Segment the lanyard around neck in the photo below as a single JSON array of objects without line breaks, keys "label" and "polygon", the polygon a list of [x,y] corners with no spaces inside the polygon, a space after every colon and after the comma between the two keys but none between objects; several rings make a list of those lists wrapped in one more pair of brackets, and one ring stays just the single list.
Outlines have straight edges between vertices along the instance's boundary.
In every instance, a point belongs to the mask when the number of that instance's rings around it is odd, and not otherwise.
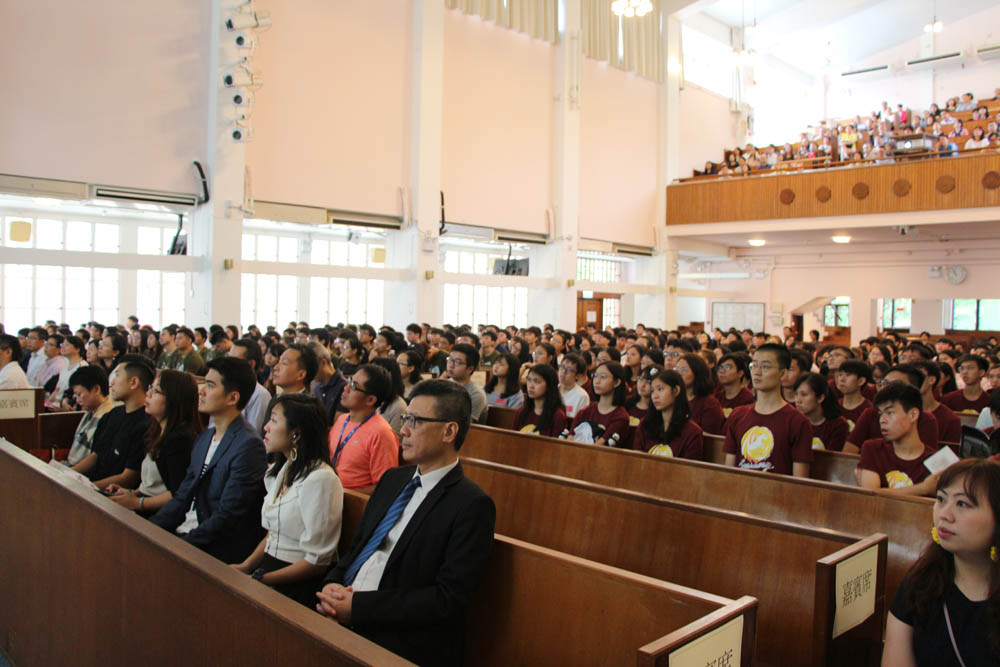
[{"label": "lanyard around neck", "polygon": [[340,455],[343,449],[357,431],[362,426],[375,415],[377,411],[373,411],[354,427],[347,436],[345,440],[344,436],[344,432],[350,420],[349,414],[342,427],[339,438],[338,445],[335,451],[333,459],[333,466],[335,468]]}]

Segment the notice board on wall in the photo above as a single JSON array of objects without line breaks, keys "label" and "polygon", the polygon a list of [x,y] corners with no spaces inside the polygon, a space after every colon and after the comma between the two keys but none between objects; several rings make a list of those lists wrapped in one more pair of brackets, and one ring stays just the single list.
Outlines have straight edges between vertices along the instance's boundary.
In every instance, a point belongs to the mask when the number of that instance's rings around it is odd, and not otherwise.
[{"label": "notice board on wall", "polygon": [[765,304],[750,302],[720,302],[712,302],[712,317],[711,326],[725,331],[732,327],[738,330],[748,329],[759,332],[764,330],[765,312]]}]

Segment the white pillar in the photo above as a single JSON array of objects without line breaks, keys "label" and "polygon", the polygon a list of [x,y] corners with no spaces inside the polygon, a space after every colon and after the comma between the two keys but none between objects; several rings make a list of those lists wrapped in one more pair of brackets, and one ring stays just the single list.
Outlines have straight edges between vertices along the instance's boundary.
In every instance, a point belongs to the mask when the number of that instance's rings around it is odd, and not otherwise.
[{"label": "white pillar", "polygon": [[666,233],[666,209],[667,185],[680,175],[680,135],[679,116],[682,73],[679,66],[683,62],[680,42],[681,24],[675,16],[667,16],[661,35],[661,49],[667,64],[663,82],[659,88],[658,122],[657,189],[655,231],[657,261],[648,263],[650,269],[646,273],[646,277],[662,288],[662,292],[652,296],[643,295],[636,298],[636,318],[649,326],[661,325],[670,330],[677,327],[677,268],[678,254],[676,249],[671,249],[671,240]]},{"label": "white pillar", "polygon": [[443,284],[438,255],[440,209],[443,84],[444,5],[441,0],[414,0],[413,7],[410,164],[409,169],[409,217],[403,231],[391,235],[387,245],[387,267],[411,271],[406,281],[387,283],[385,303],[386,323],[398,329],[411,322],[440,323],[443,318],[442,294]]}]

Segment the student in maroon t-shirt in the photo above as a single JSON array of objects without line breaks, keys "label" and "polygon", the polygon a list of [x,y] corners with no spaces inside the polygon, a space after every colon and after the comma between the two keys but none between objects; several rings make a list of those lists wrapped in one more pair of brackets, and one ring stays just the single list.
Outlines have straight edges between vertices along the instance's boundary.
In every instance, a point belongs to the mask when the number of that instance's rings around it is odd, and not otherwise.
[{"label": "student in maroon t-shirt", "polygon": [[942,375],[939,365],[935,362],[919,359],[910,363],[925,374],[925,379],[920,388],[923,401],[923,411],[933,414],[937,422],[938,430],[938,442],[959,443],[961,438],[961,420],[948,406],[938,402],[936,395],[941,381]]},{"label": "student in maroon t-shirt", "polygon": [[703,438],[701,428],[690,419],[690,411],[683,379],[676,371],[661,368],[652,381],[652,408],[646,415],[635,432],[633,440],[633,449],[662,456],[703,460]]},{"label": "student in maroon t-shirt", "polygon": [[567,421],[559,388],[557,372],[548,364],[534,364],[530,369],[527,375],[525,404],[515,413],[514,428],[519,431],[553,437],[558,437],[567,427]]},{"label": "student in maroon t-shirt", "polygon": [[686,353],[677,362],[674,369],[680,374],[686,385],[687,396],[691,411],[691,419],[700,426],[704,433],[721,434],[726,417],[718,400],[713,394],[714,383],[708,366],[702,358],[696,354]]},{"label": "student in maroon t-shirt", "polygon": [[723,356],[719,361],[716,367],[719,390],[714,394],[723,410],[724,417],[728,417],[735,407],[752,404],[755,400],[753,392],[744,385],[749,380],[749,369],[746,355],[739,353],[730,353]]},{"label": "student in maroon t-shirt", "polygon": [[635,434],[642,420],[652,408],[651,396],[652,388],[651,381],[663,368],[657,365],[653,365],[644,367],[640,372],[636,384],[636,393],[626,400],[626,409],[629,415],[629,425],[627,438],[622,447],[631,448]]},{"label": "student in maroon t-shirt", "polygon": [[[858,420],[854,429],[849,433],[843,452],[848,453],[859,453],[861,445],[867,440],[882,437],[876,408],[874,406],[865,411]],[[908,364],[901,364],[891,368],[884,378],[886,385],[891,382],[905,382],[918,389],[922,386],[925,378],[923,371]],[[921,442],[931,448],[936,450],[938,446],[938,428],[937,421],[933,414],[924,410],[919,416],[917,427]]]},{"label": "student in maroon t-shirt", "polygon": [[790,367],[791,355],[784,345],[769,343],[760,347],[754,354],[751,366],[751,378],[757,395],[755,404],[736,408],[727,421],[725,429],[725,465],[804,477],[809,477],[809,468],[813,458],[812,443],[812,430],[808,420],[784,400],[781,393],[781,379]]},{"label": "student in maroon t-shirt", "polygon": [[621,365],[614,361],[608,361],[600,364],[594,372],[593,387],[597,400],[579,412],[573,422],[571,438],[581,442],[618,447],[623,445],[623,440],[628,434],[628,414],[624,407],[626,396],[626,373]]},{"label": "student in maroon t-shirt", "polygon": [[862,390],[871,383],[871,370],[867,363],[858,360],[848,359],[841,364],[835,374],[836,386],[841,395],[840,404],[842,412],[848,424],[848,431],[853,430],[855,424],[863,412],[868,408],[872,407],[872,403],[863,396]]},{"label": "student in maroon t-shirt", "polygon": [[987,406],[989,398],[981,385],[982,379],[990,368],[988,360],[978,355],[967,354],[960,357],[956,363],[956,368],[965,385],[963,389],[946,394],[940,399],[942,403],[958,413],[964,412],[978,414]]},{"label": "student in maroon t-shirt", "polygon": [[907,382],[889,382],[875,397],[882,437],[868,440],[863,443],[858,465],[855,474],[859,486],[871,489],[886,489],[892,492],[911,495],[933,495],[936,490],[938,475],[931,475],[923,462],[935,452],[921,442],[917,426],[923,401],[920,391]]},{"label": "student in maroon t-shirt", "polygon": [[812,428],[812,449],[842,451],[848,431],[847,421],[843,416],[826,379],[815,373],[809,373],[800,377],[795,386],[796,397],[795,406],[809,421]]}]

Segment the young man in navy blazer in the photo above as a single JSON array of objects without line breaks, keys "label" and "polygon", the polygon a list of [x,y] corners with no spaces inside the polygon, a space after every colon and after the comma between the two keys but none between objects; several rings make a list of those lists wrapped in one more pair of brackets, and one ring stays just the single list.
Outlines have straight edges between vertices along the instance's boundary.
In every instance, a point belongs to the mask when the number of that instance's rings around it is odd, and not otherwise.
[{"label": "young man in navy blazer", "polygon": [[167,504],[151,518],[152,522],[227,563],[242,562],[262,538],[260,514],[264,492],[263,479],[266,469],[266,451],[263,442],[253,427],[239,414],[255,391],[256,377],[247,361],[231,357],[221,357],[208,362],[205,382],[199,390],[199,411],[210,416],[215,426],[202,433],[195,443],[185,477],[177,492]]},{"label": "young man in navy blazer", "polygon": [[464,659],[465,609],[485,573],[491,554],[496,511],[493,501],[476,484],[464,477],[457,453],[470,427],[471,399],[460,384],[441,380],[429,380],[417,383],[403,419],[401,451],[407,465],[387,471],[376,486],[358,526],[352,547],[330,571],[318,596],[317,610],[402,657],[421,665],[458,665]]}]

